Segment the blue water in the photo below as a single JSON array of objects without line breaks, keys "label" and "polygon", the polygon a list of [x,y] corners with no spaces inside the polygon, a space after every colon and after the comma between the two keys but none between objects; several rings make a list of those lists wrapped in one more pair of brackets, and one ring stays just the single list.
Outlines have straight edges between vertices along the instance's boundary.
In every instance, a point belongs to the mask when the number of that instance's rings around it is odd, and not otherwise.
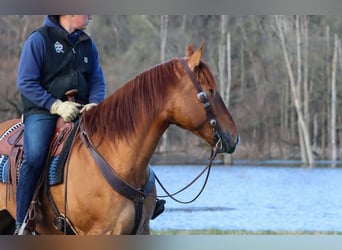
[{"label": "blue water", "polygon": [[[293,231],[297,230],[320,231],[337,231],[342,232],[342,168],[322,167],[304,168],[300,167],[272,166],[220,166],[214,165],[211,171],[207,185],[204,191],[196,201],[190,204],[179,204],[166,197],[166,209],[164,213],[150,223],[153,230],[174,229],[190,230],[195,229],[247,230],[278,230]],[[187,166],[152,166],[158,177],[170,192],[175,192],[187,184],[202,170],[204,166]],[[176,197],[182,200],[190,200],[196,195],[204,181],[202,176],[193,187]],[[164,194],[160,188],[157,183],[158,194]]]}]

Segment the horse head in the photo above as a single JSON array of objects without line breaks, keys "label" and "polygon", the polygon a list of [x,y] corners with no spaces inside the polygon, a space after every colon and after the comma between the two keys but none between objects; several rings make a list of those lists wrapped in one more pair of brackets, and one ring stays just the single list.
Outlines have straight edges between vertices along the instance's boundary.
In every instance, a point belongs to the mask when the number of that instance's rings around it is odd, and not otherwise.
[{"label": "horse head", "polygon": [[203,47],[203,43],[195,52],[192,45],[189,46],[184,57],[179,59],[177,66],[177,74],[179,78],[179,84],[173,90],[174,96],[174,100],[170,102],[169,109],[171,123],[188,130],[205,140],[206,142],[214,147],[218,147],[217,150],[220,153],[233,153],[239,141],[239,136],[237,127],[228,109],[224,103],[218,90],[215,78],[212,73],[207,64],[201,60]]}]

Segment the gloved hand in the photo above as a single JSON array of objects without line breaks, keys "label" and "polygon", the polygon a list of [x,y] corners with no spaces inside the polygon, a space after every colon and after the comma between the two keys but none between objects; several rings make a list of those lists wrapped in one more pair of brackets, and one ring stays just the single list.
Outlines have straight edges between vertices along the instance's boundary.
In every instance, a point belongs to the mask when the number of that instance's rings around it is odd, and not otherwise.
[{"label": "gloved hand", "polygon": [[66,122],[70,122],[76,119],[80,112],[78,107],[82,106],[81,105],[77,103],[69,101],[66,101],[62,102],[61,100],[57,99],[52,105],[50,109],[50,113],[53,114],[57,114],[63,118]]},{"label": "gloved hand", "polygon": [[95,103],[90,103],[85,105],[84,105],[82,109],[80,111],[81,114],[84,112],[89,110],[94,107],[98,105]]}]

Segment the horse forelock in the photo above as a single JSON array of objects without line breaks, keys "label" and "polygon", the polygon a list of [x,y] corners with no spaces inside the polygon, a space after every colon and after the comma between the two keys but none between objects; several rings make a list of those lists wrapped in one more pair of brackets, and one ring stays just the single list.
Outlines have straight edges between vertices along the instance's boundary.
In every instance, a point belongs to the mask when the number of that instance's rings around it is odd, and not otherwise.
[{"label": "horse forelock", "polygon": [[101,103],[95,108],[85,113],[83,121],[87,129],[87,133],[91,136],[96,133],[100,135],[112,137],[114,139],[126,139],[131,135],[137,132],[138,126],[147,126],[156,117],[164,103],[168,89],[168,85],[171,85],[176,82],[175,65],[178,60],[174,59],[155,66],[137,75],[116,91],[110,95]]},{"label": "horse forelock", "polygon": [[206,63],[201,61],[199,67],[200,72],[202,73],[205,79],[206,85],[207,86],[202,86],[203,89],[208,88],[213,90],[216,91],[217,86],[216,81],[214,76],[210,70],[207,64]]}]

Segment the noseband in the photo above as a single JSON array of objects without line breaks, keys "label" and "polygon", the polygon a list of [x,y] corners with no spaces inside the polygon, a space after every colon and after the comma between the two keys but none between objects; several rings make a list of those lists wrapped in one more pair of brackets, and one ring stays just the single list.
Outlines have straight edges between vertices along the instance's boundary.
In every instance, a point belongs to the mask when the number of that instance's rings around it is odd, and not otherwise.
[{"label": "noseband", "polygon": [[196,80],[194,73],[183,58],[179,58],[179,60],[187,73],[197,92],[197,97],[198,99],[202,104],[205,110],[211,126],[213,128],[214,136],[213,144],[210,146],[215,147],[223,148],[222,147],[222,142],[221,137],[219,131],[219,127],[217,119],[212,110],[207,93],[202,89],[199,83],[199,72],[198,70],[198,75]]}]

